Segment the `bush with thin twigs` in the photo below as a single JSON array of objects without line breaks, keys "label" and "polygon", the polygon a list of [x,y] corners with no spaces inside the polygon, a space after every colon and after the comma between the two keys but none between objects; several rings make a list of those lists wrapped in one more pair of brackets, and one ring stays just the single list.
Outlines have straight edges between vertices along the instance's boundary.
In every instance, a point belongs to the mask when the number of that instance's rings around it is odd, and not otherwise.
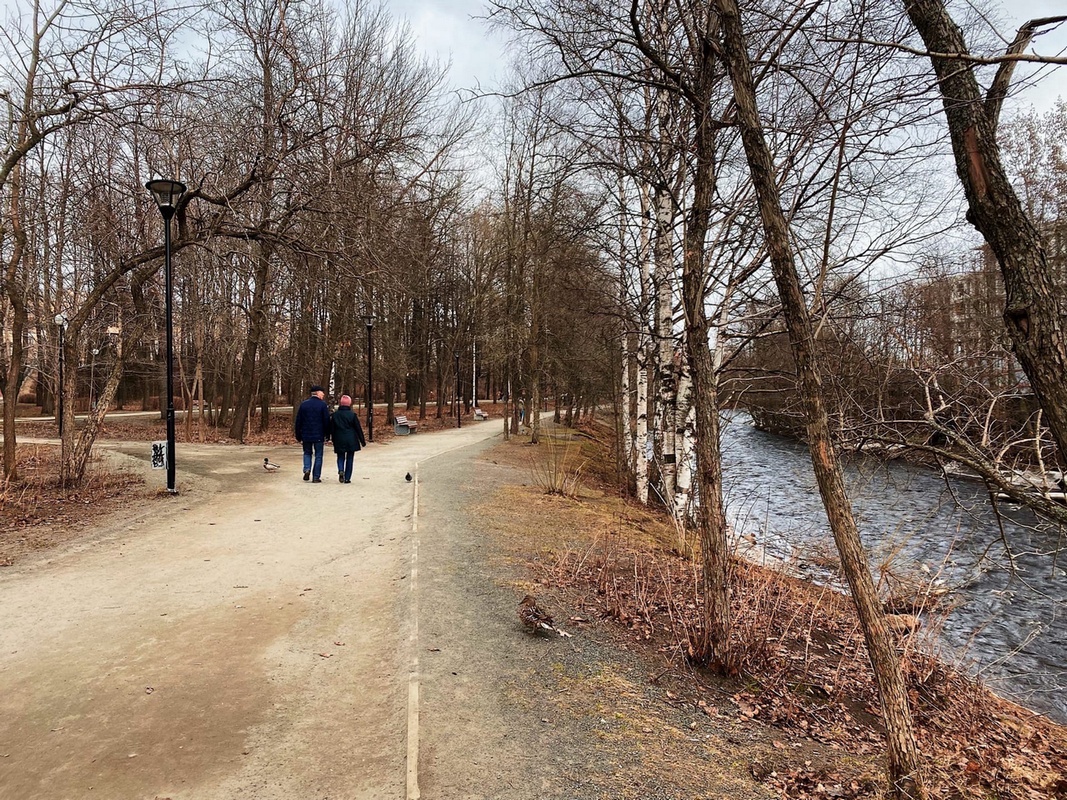
[{"label": "bush with thin twigs", "polygon": [[544,438],[541,445],[531,458],[530,467],[533,483],[546,494],[573,497],[577,495],[585,463],[580,454],[580,448],[571,438],[561,439],[549,436]]},{"label": "bush with thin twigs", "polygon": [[9,508],[20,508],[27,505],[27,497],[32,495],[32,486],[24,482],[10,481],[0,479],[0,507]]}]

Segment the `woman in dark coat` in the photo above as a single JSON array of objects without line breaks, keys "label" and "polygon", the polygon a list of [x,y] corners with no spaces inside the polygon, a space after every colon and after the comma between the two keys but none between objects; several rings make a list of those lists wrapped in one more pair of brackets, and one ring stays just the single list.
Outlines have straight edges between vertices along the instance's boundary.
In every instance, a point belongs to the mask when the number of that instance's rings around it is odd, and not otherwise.
[{"label": "woman in dark coat", "polygon": [[333,446],[337,457],[338,480],[343,483],[350,483],[353,469],[354,453],[366,445],[366,441],[358,418],[351,408],[352,400],[349,395],[342,395],[339,406],[332,416],[331,425]]}]

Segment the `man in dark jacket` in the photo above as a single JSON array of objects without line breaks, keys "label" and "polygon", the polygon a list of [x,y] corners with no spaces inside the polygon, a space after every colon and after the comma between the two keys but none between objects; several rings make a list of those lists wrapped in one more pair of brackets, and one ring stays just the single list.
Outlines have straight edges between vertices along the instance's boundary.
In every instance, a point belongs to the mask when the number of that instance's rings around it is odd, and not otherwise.
[{"label": "man in dark jacket", "polygon": [[310,390],[311,394],[299,407],[295,420],[294,428],[295,438],[303,445],[303,481],[321,482],[321,475],[325,440],[329,439],[331,431],[329,409],[324,400],[324,389],[318,385],[313,385]]},{"label": "man in dark jacket", "polygon": [[352,398],[346,394],[339,399],[339,406],[332,416],[331,422],[332,440],[337,459],[338,478],[341,483],[350,483],[353,469],[354,453],[367,445],[359,420],[352,409]]}]

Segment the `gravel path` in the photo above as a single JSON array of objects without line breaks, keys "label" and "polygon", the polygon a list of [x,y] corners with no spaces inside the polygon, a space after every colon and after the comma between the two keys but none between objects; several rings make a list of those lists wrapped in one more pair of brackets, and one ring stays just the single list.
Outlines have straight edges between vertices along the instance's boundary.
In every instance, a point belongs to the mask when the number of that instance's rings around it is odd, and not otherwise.
[{"label": "gravel path", "polygon": [[[455,774],[454,765],[428,759],[417,769],[419,708],[411,702],[422,677],[411,667],[424,642],[416,637],[415,611],[435,605],[434,573],[448,574],[454,567],[425,560],[447,539],[441,525],[419,527],[411,512],[420,481],[405,482],[404,475],[432,457],[453,476],[500,430],[490,422],[455,430],[404,438],[360,453],[352,485],[337,484],[328,459],[322,485],[302,482],[299,449],[181,445],[178,455],[180,496],[155,498],[122,523],[0,573],[0,785],[5,800],[28,798],[301,798],[398,798],[418,796],[420,780],[432,786],[439,771]],[[462,711],[442,706],[435,687],[438,664],[419,658],[427,673],[427,729],[434,730],[436,712],[452,720]],[[424,534],[432,541],[421,556],[426,600],[408,588],[419,579],[414,546]],[[435,491],[453,492],[454,484],[421,484],[422,501],[433,507]],[[116,446],[143,469],[147,445]],[[260,467],[264,455],[283,467],[269,476]]]}]

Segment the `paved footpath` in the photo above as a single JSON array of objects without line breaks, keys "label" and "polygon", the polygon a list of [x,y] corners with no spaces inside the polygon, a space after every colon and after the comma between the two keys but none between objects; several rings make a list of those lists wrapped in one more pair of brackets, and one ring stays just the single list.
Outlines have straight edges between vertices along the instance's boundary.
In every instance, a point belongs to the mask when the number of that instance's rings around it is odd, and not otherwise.
[{"label": "paved footpath", "polygon": [[[322,485],[302,482],[299,446],[269,448],[178,445],[178,496],[152,498],[114,528],[95,531],[77,544],[0,571],[0,797],[4,800],[107,798],[307,800],[329,798],[389,800],[420,797],[419,733],[420,683],[418,617],[420,469],[438,474],[435,490],[447,495],[450,476],[469,471],[475,455],[500,433],[499,420],[374,444],[358,455],[352,484],[338,484],[328,448]],[[140,471],[147,463],[147,444],[117,446]],[[283,466],[278,474],[265,474],[260,465],[265,455]],[[421,779],[447,786],[448,776],[426,776]],[[162,470],[148,476],[162,486]]]}]

